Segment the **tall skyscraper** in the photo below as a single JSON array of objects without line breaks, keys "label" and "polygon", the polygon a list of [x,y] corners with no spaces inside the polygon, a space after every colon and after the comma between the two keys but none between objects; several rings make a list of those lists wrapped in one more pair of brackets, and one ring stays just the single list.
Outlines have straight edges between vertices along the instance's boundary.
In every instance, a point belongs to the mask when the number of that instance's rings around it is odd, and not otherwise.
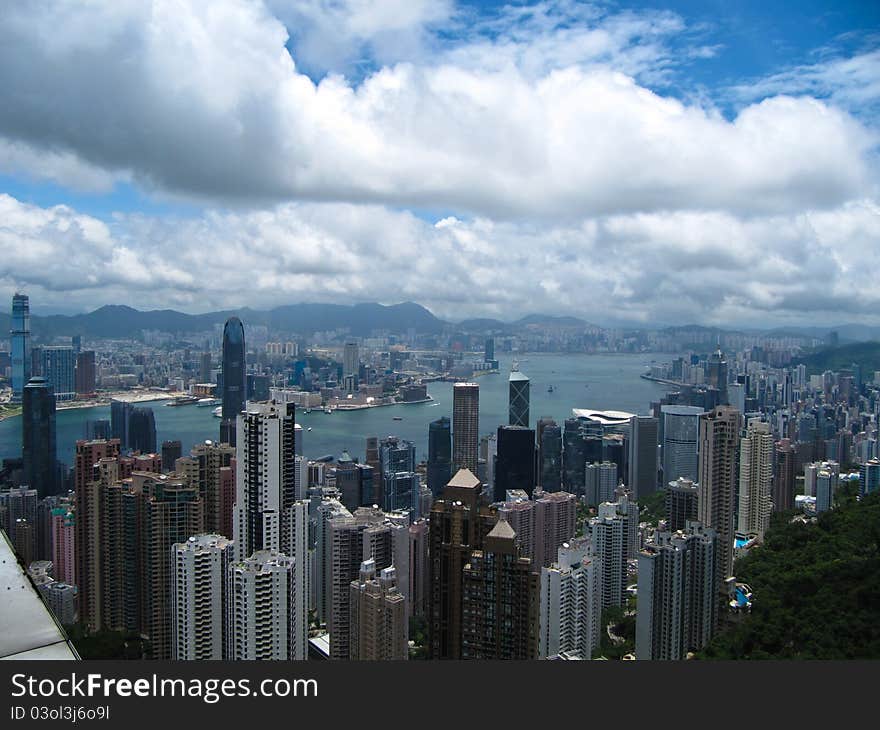
[{"label": "tall skyscraper", "polygon": [[102,573],[106,559],[101,544],[104,498],[104,489],[116,475],[108,475],[101,467],[102,460],[114,463],[119,455],[120,444],[117,439],[110,440],[78,441],[75,448],[74,467],[74,485],[76,500],[75,547],[76,569],[76,582],[78,593],[80,622],[90,631],[100,631],[106,624],[104,617],[104,595]]},{"label": "tall skyscraper", "polygon": [[205,352],[201,354],[199,365],[199,383],[211,383],[212,361],[212,357],[210,352]]},{"label": "tall skyscraper", "polygon": [[32,378],[24,388],[22,396],[22,438],[23,476],[24,484],[36,489],[40,497],[57,494],[59,490],[56,438],[56,406],[55,397],[51,387],[44,378]]},{"label": "tall skyscraper", "polygon": [[233,563],[229,569],[227,621],[227,660],[289,660],[304,659],[305,655],[297,655],[297,607],[300,603],[297,597],[297,584],[292,578],[294,560],[275,550],[258,550],[250,557]]},{"label": "tall skyscraper", "polygon": [[246,412],[239,413],[237,418],[236,497],[233,511],[236,557],[240,561],[258,550],[280,550],[284,511],[296,501],[296,480],[294,404],[269,402],[249,404]]},{"label": "tall skyscraper", "polygon": [[75,371],[76,357],[72,347],[66,346],[42,347],[42,369],[41,374],[52,387],[57,401],[73,400],[76,396],[75,377]]},{"label": "tall skyscraper", "polygon": [[588,505],[595,506],[613,499],[615,490],[618,484],[618,472],[617,465],[608,461],[586,464],[583,494]]},{"label": "tall skyscraper", "polygon": [[170,597],[172,601],[172,658],[176,660],[222,660],[226,655],[224,611],[227,605],[226,587],[228,570],[233,557],[233,545],[231,540],[217,534],[201,534],[189,538],[186,542],[174,544],[172,548],[172,589]]},{"label": "tall skyscraper", "polygon": [[762,541],[769,526],[770,515],[772,507],[773,447],[773,440],[768,424],[757,419],[749,419],[746,435],[740,439],[738,507],[737,531],[743,535],[756,536]]},{"label": "tall skyscraper", "polygon": [[462,646],[462,598],[463,594],[462,571],[470,559],[472,551],[482,546],[483,538],[492,522],[492,515],[479,505],[483,486],[480,481],[470,470],[462,469],[455,474],[447,485],[441,498],[436,500],[431,510],[429,536],[430,582],[430,594],[428,598],[428,609],[429,654],[431,659],[460,659]]},{"label": "tall skyscraper", "polygon": [[394,567],[383,568],[377,577],[375,560],[371,558],[361,563],[358,579],[350,583],[350,625],[349,658],[353,660],[408,660],[408,614],[405,597],[398,588],[398,576]]},{"label": "tall skyscraper", "polygon": [[839,465],[835,462],[823,463],[816,473],[815,480],[816,511],[817,515],[832,508],[839,481]]},{"label": "tall skyscraper", "polygon": [[157,436],[154,411],[150,407],[135,407],[130,410],[128,428],[129,448],[144,454],[157,453]]},{"label": "tall skyscraper", "polygon": [[220,434],[221,442],[236,445],[236,419],[245,406],[246,386],[246,351],[243,325],[239,318],[233,316],[226,321],[223,332],[222,349],[222,404]]},{"label": "tall skyscraper", "polygon": [[493,337],[489,337],[485,339],[484,352],[484,361],[489,362],[495,360],[495,342]]},{"label": "tall skyscraper", "polygon": [[796,461],[796,451],[789,439],[784,438],[777,443],[775,449],[776,462],[773,479],[773,488],[772,499],[774,511],[786,511],[794,508]]},{"label": "tall skyscraper", "polygon": [[445,416],[429,423],[428,438],[427,485],[436,498],[451,478],[452,462],[452,448],[451,425],[449,418]]},{"label": "tall skyscraper", "polygon": [[535,487],[535,436],[533,430],[522,426],[499,426],[497,433],[497,453],[494,466],[494,501],[505,501],[507,490],[520,489],[531,495]]},{"label": "tall skyscraper", "polygon": [[75,379],[75,390],[77,396],[87,396],[94,395],[96,390],[96,376],[95,351],[84,351],[76,354]]},{"label": "tall skyscraper", "polygon": [[[140,581],[138,614],[141,619],[141,633],[149,639],[150,658],[164,660],[172,659],[172,627],[174,607],[171,600],[172,578],[169,574],[172,569],[171,557],[173,544],[187,542],[190,537],[203,532],[203,512],[198,490],[181,479],[158,474],[141,475],[135,472],[130,495],[123,494],[123,502],[128,496],[141,516],[132,540],[140,560],[135,560],[134,574]],[[121,530],[121,524],[112,524],[112,517],[105,524],[108,532]],[[126,560],[125,551],[115,556],[115,560]],[[110,592],[119,592],[118,586],[110,586]]]},{"label": "tall skyscraper", "polygon": [[698,477],[698,451],[700,415],[704,412],[702,408],[694,406],[666,405],[660,407],[663,420],[663,478],[666,483],[682,477],[697,481]]},{"label": "tall skyscraper", "polygon": [[173,470],[184,476],[190,484],[197,485],[204,507],[205,523],[204,528],[207,534],[219,534],[230,539],[234,536],[233,521],[233,508],[235,501],[235,472],[233,468],[235,461],[235,447],[210,441],[193,446],[189,456],[175,459]]},{"label": "tall skyscraper", "polygon": [[639,554],[638,583],[638,609],[636,619],[636,658],[642,660],[678,660],[687,658],[688,652],[703,649],[712,637],[717,621],[718,599],[716,580],[717,573],[716,560],[717,541],[715,531],[691,522],[686,532],[656,532],[653,539]]},{"label": "tall skyscraper", "polygon": [[590,554],[589,541],[583,538],[578,538],[559,546],[557,558],[551,566],[541,568],[539,658],[545,659],[565,652],[586,660],[590,659],[600,644],[601,618],[601,573],[597,559]]},{"label": "tall skyscraper", "polygon": [[484,538],[482,548],[473,551],[462,570],[462,634],[461,659],[537,659],[540,609],[539,604],[540,583],[537,574],[532,571],[531,560],[520,555],[514,531],[506,521],[500,519]]},{"label": "tall skyscraper", "polygon": [[167,440],[162,442],[161,448],[162,468],[162,472],[174,472],[176,460],[182,457],[182,442],[179,440]]},{"label": "tall skyscraper", "polygon": [[357,388],[359,372],[359,348],[357,342],[346,342],[344,346],[343,357],[343,384],[345,385],[348,378],[352,378],[352,389]]},{"label": "tall skyscraper", "polygon": [[509,425],[528,428],[529,422],[530,382],[529,378],[514,366],[509,377]]},{"label": "tall skyscraper", "polygon": [[27,295],[17,293],[13,295],[12,308],[11,329],[10,333],[11,341],[12,385],[12,398],[14,402],[20,402],[22,397],[24,388],[30,378],[31,372],[30,364],[31,360],[29,318],[29,299]]},{"label": "tall skyscraper", "polygon": [[476,475],[478,469],[479,449],[479,385],[475,383],[455,383],[453,387],[453,473],[465,468]]},{"label": "tall skyscraper", "polygon": [[628,442],[628,458],[629,476],[627,483],[637,500],[655,492],[657,484],[658,460],[658,442],[659,423],[658,419],[651,416],[641,416],[635,415],[630,421],[630,428]]},{"label": "tall skyscraper", "polygon": [[379,442],[380,471],[382,484],[382,495],[381,506],[387,512],[398,510],[409,510],[418,511],[418,499],[420,479],[415,470],[415,444],[396,437],[386,437]]},{"label": "tall skyscraper", "polygon": [[665,499],[667,527],[668,531],[673,532],[685,530],[688,522],[696,521],[698,512],[698,485],[691,480],[682,477],[667,484]]},{"label": "tall skyscraper", "polygon": [[113,439],[118,439],[121,451],[125,451],[130,448],[129,441],[129,428],[131,411],[135,407],[127,402],[113,399],[111,402],[111,433]]},{"label": "tall skyscraper", "polygon": [[55,579],[71,585],[76,585],[75,527],[75,513],[69,505],[52,508],[51,513],[51,531],[52,559]]},{"label": "tall skyscraper", "polygon": [[589,521],[589,534],[592,540],[592,554],[600,560],[603,611],[610,607],[625,605],[626,597],[628,559],[635,558],[638,542],[638,507],[625,496],[621,496],[616,503],[606,502],[599,505],[597,516]]},{"label": "tall skyscraper", "polygon": [[584,494],[585,484],[585,468],[588,461],[584,436],[580,419],[574,418],[565,419],[563,435],[563,453],[562,457],[563,481],[563,487],[566,491],[580,496]]},{"label": "tall skyscraper", "polygon": [[708,363],[708,384],[718,390],[718,404],[728,404],[727,384],[728,376],[728,366],[727,361],[722,351],[718,348],[710,357]]},{"label": "tall skyscraper", "polygon": [[742,420],[740,412],[730,406],[720,406],[699,417],[699,483],[698,516],[700,522],[704,527],[711,528],[716,532],[718,543],[718,566],[717,589],[721,594],[725,578],[732,575],[736,493],[738,480],[737,458]]},{"label": "tall skyscraper", "polygon": [[545,417],[538,420],[538,424],[536,437],[537,441],[538,457],[536,473],[537,484],[542,487],[545,491],[554,492],[562,489],[562,430],[553,419]]}]

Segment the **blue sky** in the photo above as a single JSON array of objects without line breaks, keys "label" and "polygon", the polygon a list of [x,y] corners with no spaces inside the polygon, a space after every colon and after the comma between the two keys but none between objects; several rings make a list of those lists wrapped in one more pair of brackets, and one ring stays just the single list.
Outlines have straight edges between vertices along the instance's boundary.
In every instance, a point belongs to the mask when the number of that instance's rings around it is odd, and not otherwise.
[{"label": "blue sky", "polygon": [[79,311],[110,302],[196,311],[235,306],[265,307],[292,301],[419,301],[444,317],[519,316],[538,309],[615,322],[687,321],[748,326],[878,320],[880,294],[851,295],[852,282],[880,272],[859,263],[861,251],[880,245],[878,170],[880,99],[880,3],[653,2],[583,3],[567,0],[504,4],[447,0],[261,0],[98,2],[87,5],[21,4],[0,16],[0,76],[7,102],[0,110],[0,257],[0,297],[20,288],[31,292],[34,311]]}]

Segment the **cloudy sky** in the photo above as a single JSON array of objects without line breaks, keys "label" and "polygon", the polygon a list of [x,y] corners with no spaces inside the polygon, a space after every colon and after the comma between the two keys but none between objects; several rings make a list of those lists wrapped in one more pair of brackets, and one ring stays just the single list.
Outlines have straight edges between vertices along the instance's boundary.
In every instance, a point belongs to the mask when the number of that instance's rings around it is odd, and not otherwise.
[{"label": "cloudy sky", "polygon": [[0,23],[0,297],[23,289],[36,313],[85,311],[107,303],[198,312],[242,306],[262,308],[293,302],[418,301],[442,317],[517,316],[531,312],[574,314],[601,324],[698,322],[723,325],[880,323],[880,3],[801,1],[795,14],[755,0],[587,3],[565,0],[504,4],[442,0],[36,0],[5,5]]}]

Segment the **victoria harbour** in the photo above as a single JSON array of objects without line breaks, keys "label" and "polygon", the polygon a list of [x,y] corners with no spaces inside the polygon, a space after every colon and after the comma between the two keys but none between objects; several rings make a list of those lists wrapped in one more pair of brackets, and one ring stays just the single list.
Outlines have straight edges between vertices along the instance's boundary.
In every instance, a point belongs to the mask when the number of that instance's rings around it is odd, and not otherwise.
[{"label": "victoria harbour", "polygon": [[[531,381],[531,423],[543,416],[550,416],[560,423],[571,414],[572,408],[616,409],[639,414],[647,413],[651,402],[667,391],[668,387],[639,377],[653,360],[663,360],[663,355],[653,353],[631,354],[566,354],[528,353],[516,358],[510,354],[499,354],[499,372],[475,378],[480,386],[480,433],[488,434],[507,421],[508,395],[508,375],[514,360]],[[436,381],[428,384],[430,402],[326,413],[322,409],[297,410],[296,419],[304,428],[304,453],[312,459],[327,455],[337,457],[345,450],[354,458],[363,459],[366,437],[394,435],[414,442],[419,460],[427,458],[427,430],[429,422],[452,413],[452,382]],[[166,408],[164,400],[138,404],[154,408],[158,442],[180,439],[185,453],[196,443],[218,439],[220,420],[212,416],[211,409],[192,406]],[[56,415],[58,458],[67,465],[72,465],[75,441],[85,437],[87,420],[110,419],[110,407],[59,409]],[[12,417],[0,422],[0,458],[18,457],[21,453],[21,417]]]}]

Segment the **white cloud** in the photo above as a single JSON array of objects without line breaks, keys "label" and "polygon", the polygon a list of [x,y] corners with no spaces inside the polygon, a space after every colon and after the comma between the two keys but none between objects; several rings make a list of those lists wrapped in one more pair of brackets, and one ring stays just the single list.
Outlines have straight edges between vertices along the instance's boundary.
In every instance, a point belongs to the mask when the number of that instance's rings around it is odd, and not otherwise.
[{"label": "white cloud", "polygon": [[[156,1],[151,4],[28,4],[9,8],[0,19],[0,77],[6,102],[0,109],[0,139],[67,155],[92,168],[123,172],[144,187],[230,205],[264,205],[290,199],[362,202],[445,210],[500,218],[559,217],[572,219],[621,211],[700,208],[762,213],[834,206],[863,193],[871,178],[865,156],[876,140],[846,112],[810,99],[774,98],[747,107],[731,122],[711,109],[660,96],[604,61],[591,65],[576,57],[551,58],[553,50],[576,47],[585,31],[535,21],[509,61],[487,68],[451,57],[439,65],[402,63],[373,72],[357,86],[333,74],[316,84],[299,72],[285,47],[286,27],[259,3],[235,0],[214,4]],[[605,20],[586,56],[615,59],[615,49],[636,52],[653,26],[676,28],[675,18],[662,15],[645,22],[630,18]]]},{"label": "white cloud", "polygon": [[210,212],[197,219],[174,221],[139,216],[118,216],[111,227],[63,206],[43,209],[0,195],[0,259],[8,264],[7,275],[0,275],[0,296],[22,288],[43,308],[90,308],[105,302],[175,308],[196,312],[242,306],[265,308],[300,301],[419,301],[441,317],[494,316],[509,318],[536,311],[572,314],[597,322],[702,322],[721,325],[786,323],[808,314],[817,321],[876,320],[880,294],[873,284],[880,276],[880,265],[871,252],[880,238],[880,207],[870,201],[854,201],[832,209],[794,214],[740,217],[719,210],[616,214],[564,225],[538,226],[524,223],[445,219],[435,226],[408,213],[379,206],[343,204],[283,204],[273,210],[242,213]]}]

